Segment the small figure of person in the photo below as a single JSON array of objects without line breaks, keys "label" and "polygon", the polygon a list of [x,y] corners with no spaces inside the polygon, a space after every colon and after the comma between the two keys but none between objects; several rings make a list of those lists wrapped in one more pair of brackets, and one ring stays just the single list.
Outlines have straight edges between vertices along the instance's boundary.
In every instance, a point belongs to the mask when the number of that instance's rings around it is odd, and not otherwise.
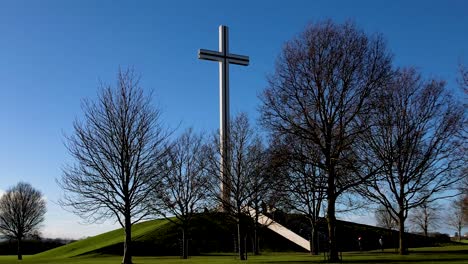
[{"label": "small figure of person", "polygon": [[384,250],[384,245],[383,236],[380,236],[379,241],[379,242],[381,249],[382,253]]},{"label": "small figure of person", "polygon": [[358,240],[359,250],[362,251],[362,237],[360,236],[359,235]]}]

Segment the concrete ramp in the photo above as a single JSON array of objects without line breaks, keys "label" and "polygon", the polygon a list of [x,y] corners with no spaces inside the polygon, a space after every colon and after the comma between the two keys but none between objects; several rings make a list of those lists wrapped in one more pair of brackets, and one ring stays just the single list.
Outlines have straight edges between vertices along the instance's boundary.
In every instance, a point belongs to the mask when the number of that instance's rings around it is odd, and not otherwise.
[{"label": "concrete ramp", "polygon": [[[269,229],[273,231],[278,234],[308,251],[310,251],[310,245],[309,241],[298,235],[292,231],[287,228],[276,222],[272,219],[260,213],[258,219],[258,223],[265,226]],[[255,215],[255,209],[251,208],[249,208],[250,215]]]}]

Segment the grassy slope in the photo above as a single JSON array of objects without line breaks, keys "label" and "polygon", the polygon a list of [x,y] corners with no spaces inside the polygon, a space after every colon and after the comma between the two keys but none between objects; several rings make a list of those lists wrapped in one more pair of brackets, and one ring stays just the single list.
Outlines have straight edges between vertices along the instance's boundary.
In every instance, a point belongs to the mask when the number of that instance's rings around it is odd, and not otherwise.
[{"label": "grassy slope", "polygon": [[[133,254],[141,256],[173,255],[177,255],[178,231],[176,227],[167,220],[159,219],[145,222],[134,225],[132,230],[133,244]],[[213,214],[209,215],[201,215],[199,218],[195,219],[193,225],[197,227],[192,232],[192,241],[191,246],[193,255],[202,254],[208,252],[232,252],[232,247],[225,246],[233,243],[231,234],[233,231],[228,219],[222,215]],[[120,255],[123,249],[122,245],[124,234],[122,228],[82,240],[60,247],[31,256],[34,259],[70,258],[71,257],[81,256],[87,258],[85,255]],[[291,247],[290,242],[279,236],[271,232],[266,232],[261,235],[263,239],[261,242],[263,250],[272,252],[285,251],[300,252],[302,249]],[[201,236],[208,240],[200,240]],[[353,225],[354,229],[360,229]]]},{"label": "grassy slope", "polygon": [[[59,257],[63,258],[77,256],[90,253],[99,249],[121,243],[125,237],[122,229],[118,229],[82,240],[77,241],[57,248],[34,255],[34,258],[50,258]],[[153,220],[140,223],[133,226],[132,231],[132,236],[133,240],[138,241],[142,237],[149,233],[151,233],[158,229],[163,228],[169,222],[166,220]]]},{"label": "grassy slope", "polygon": [[[180,230],[172,223],[167,220],[153,220],[134,225],[132,231],[132,253],[136,256],[157,256],[161,255],[165,256],[169,255],[176,256],[179,254],[179,240]],[[215,214],[204,215],[194,218],[192,222],[194,229],[190,231],[190,242],[191,254],[197,255],[209,252],[231,252],[233,249],[233,235],[236,230],[234,225],[230,219],[223,215]],[[108,255],[122,255],[124,234],[122,229],[118,229],[100,235],[82,240],[34,255],[33,257],[44,259],[59,257],[66,258],[93,254]],[[262,236],[265,239],[262,241],[263,249],[271,251],[296,251],[301,252],[301,249],[285,239],[270,231],[265,231]]]}]

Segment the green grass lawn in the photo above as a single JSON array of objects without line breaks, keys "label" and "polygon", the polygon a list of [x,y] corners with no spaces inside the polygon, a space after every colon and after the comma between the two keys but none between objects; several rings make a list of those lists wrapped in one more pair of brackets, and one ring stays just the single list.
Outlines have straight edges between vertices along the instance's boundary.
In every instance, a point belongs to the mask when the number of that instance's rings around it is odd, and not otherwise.
[{"label": "green grass lawn", "polygon": [[[468,264],[468,245],[453,246],[411,249],[410,255],[402,256],[395,254],[393,250],[387,250],[383,253],[379,251],[363,252],[351,252],[343,253],[343,263],[382,263],[386,264],[401,263],[433,263]],[[299,264],[310,263],[321,263],[324,259],[323,255],[317,256],[312,256],[302,253],[268,253],[260,256],[249,256],[248,260],[244,262],[237,260],[234,255],[225,255],[195,256],[187,260],[183,260],[177,257],[134,257],[134,264],[148,264],[152,263],[157,264],[186,264],[245,263],[261,263],[270,264],[293,263]],[[32,256],[24,256],[23,262],[18,262],[15,256],[4,256],[0,257],[0,264],[7,263],[11,264],[15,263],[34,264],[89,264],[93,263],[102,264],[117,264],[121,262],[121,257],[115,256],[91,255],[75,257],[44,256],[39,254]]]},{"label": "green grass lawn", "polygon": [[[49,259],[59,256],[62,258],[67,257],[72,257],[91,253],[96,250],[122,242],[124,238],[124,234],[121,228],[112,231],[82,240],[77,241],[66,245],[34,255],[35,258],[45,258]],[[144,236],[154,230],[160,228],[169,222],[166,220],[153,220],[151,221],[143,222],[132,227],[132,240],[137,240],[141,237]]]}]

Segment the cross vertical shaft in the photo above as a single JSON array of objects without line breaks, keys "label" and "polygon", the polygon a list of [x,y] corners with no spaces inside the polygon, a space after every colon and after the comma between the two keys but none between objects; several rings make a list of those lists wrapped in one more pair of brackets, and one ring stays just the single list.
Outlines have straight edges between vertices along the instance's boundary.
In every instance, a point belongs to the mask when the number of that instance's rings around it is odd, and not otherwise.
[{"label": "cross vertical shaft", "polygon": [[224,55],[223,59],[219,62],[220,100],[220,148],[221,158],[220,162],[221,190],[221,197],[223,204],[224,210],[225,212],[230,204],[231,180],[230,169],[229,135],[230,123],[229,90],[229,63],[225,57],[228,53],[228,30],[226,26],[219,26],[219,52]]},{"label": "cross vertical shaft", "polygon": [[229,95],[229,63],[246,66],[249,64],[249,57],[241,55],[231,54],[229,52],[228,39],[228,27],[221,25],[219,28],[219,51],[215,51],[200,49],[198,53],[198,58],[207,60],[218,61],[219,65],[220,107],[220,152],[221,156],[220,165],[221,192],[220,194],[222,202],[223,210],[228,211],[231,204],[230,196],[231,192],[232,180],[230,172],[230,150],[229,145],[230,137],[229,128],[230,130]]}]

